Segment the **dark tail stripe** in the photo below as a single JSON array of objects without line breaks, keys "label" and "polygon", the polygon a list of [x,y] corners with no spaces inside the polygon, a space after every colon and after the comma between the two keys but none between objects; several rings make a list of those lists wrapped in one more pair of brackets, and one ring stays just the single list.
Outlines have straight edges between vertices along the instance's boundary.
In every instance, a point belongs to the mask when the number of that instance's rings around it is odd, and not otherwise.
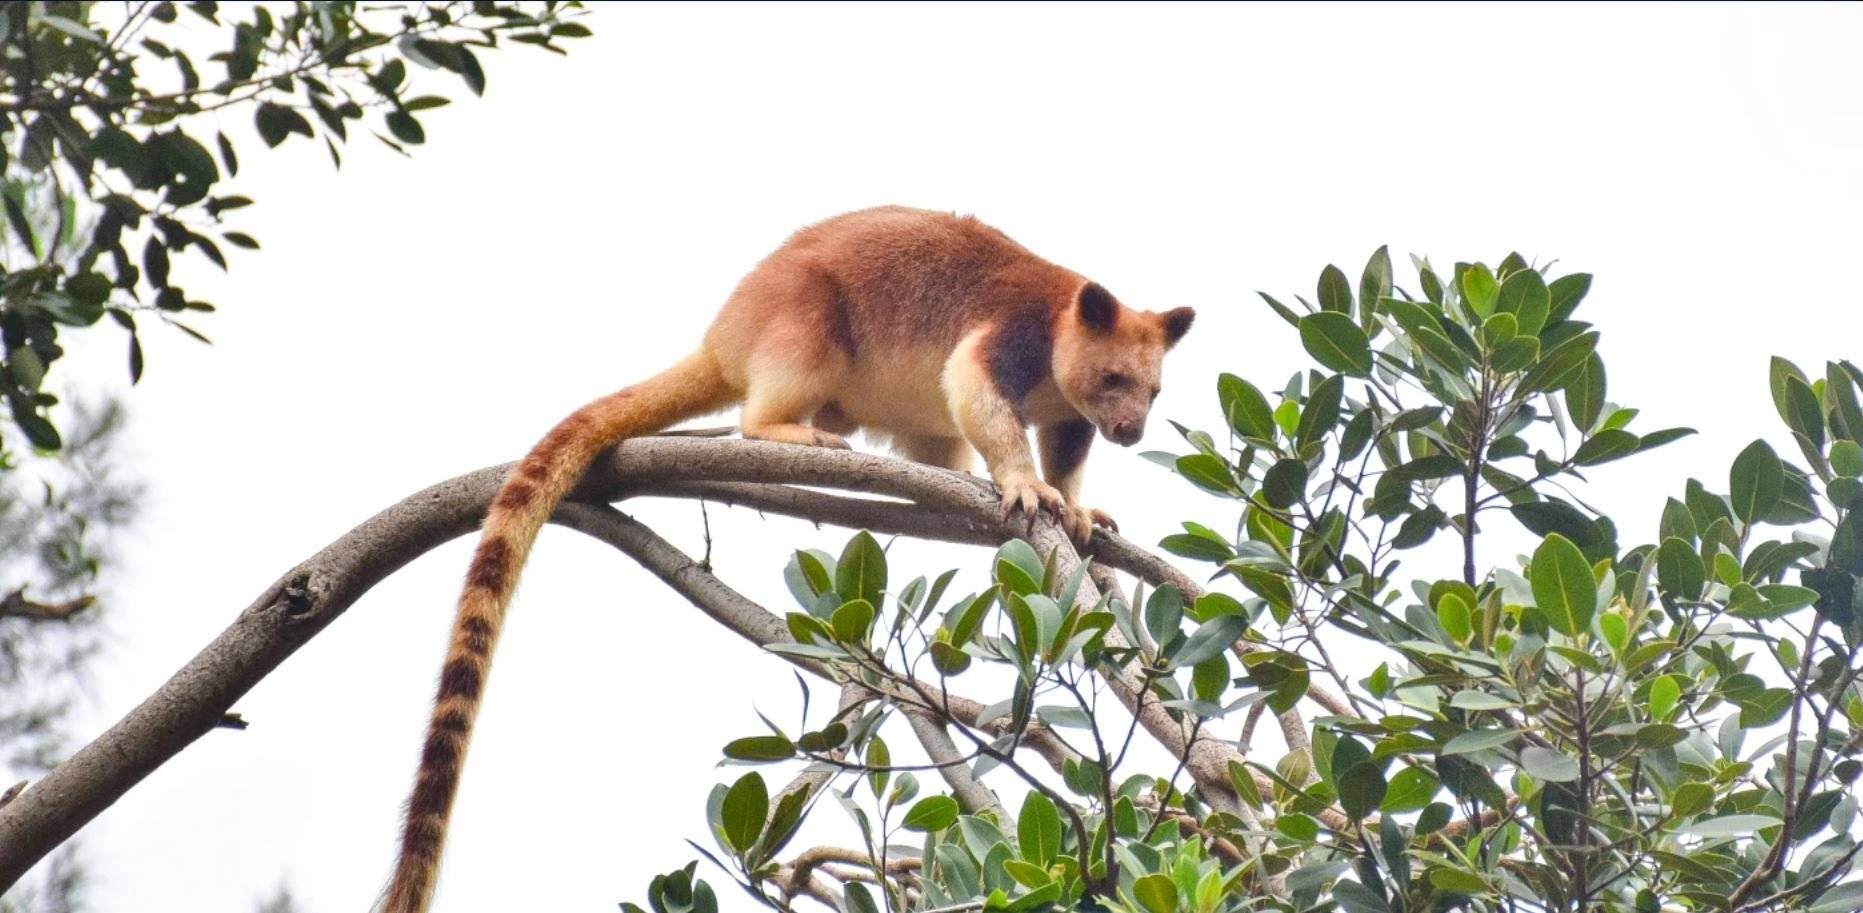
[{"label": "dark tail stripe", "polygon": [[456,768],[460,755],[460,747],[455,736],[443,731],[436,731],[431,733],[423,749],[421,760],[423,768],[431,770]]},{"label": "dark tail stripe", "polygon": [[468,571],[467,586],[490,593],[502,593],[510,570],[511,550],[508,542],[502,538],[487,538],[478,547]]},{"label": "dark tail stripe", "polygon": [[461,698],[475,702],[481,695],[483,684],[483,674],[479,663],[471,658],[463,657],[455,657],[448,661],[443,670],[438,692],[440,698]]}]

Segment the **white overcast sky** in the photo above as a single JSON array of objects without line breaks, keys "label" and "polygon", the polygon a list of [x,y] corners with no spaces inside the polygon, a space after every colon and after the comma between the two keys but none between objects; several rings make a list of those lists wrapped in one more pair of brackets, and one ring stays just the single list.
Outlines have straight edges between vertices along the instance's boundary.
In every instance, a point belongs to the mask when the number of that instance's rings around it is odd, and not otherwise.
[{"label": "white overcast sky", "polygon": [[[1777,427],[1765,389],[1766,355],[1863,358],[1863,297],[1852,274],[1863,244],[1863,5],[1474,6],[1086,7],[602,7],[566,60],[524,49],[487,56],[489,92],[425,117],[430,147],[404,160],[364,139],[333,174],[320,147],[247,148],[235,187],[260,201],[241,222],[266,245],[222,278],[191,270],[190,287],[223,307],[200,324],[218,343],[205,349],[173,333],[149,333],[150,371],[131,396],[134,448],[153,497],[115,589],[110,653],[97,665],[87,733],[117,718],[201,647],[277,575],[376,510],[437,479],[516,457],[563,412],[647,375],[692,345],[737,278],[796,226],[849,209],[890,202],[973,213],[1141,307],[1197,306],[1199,323],[1171,362],[1157,415],[1213,425],[1213,376],[1230,369],[1272,387],[1303,362],[1294,337],[1253,291],[1305,292],[1328,261],[1355,272],[1373,248],[1493,262],[1511,249],[1597,275],[1586,310],[1603,331],[1613,400],[1644,408],[1639,426],[1695,425],[1701,436],[1600,472],[1594,500],[1627,516],[1626,543],[1651,533],[1661,501],[1690,473],[1719,484],[1740,445]],[[504,640],[460,801],[438,910],[607,910],[689,856],[722,743],[758,728],[752,705],[793,720],[794,688],[788,668],[715,628],[619,555],[559,530],[544,533]],[[243,911],[284,880],[312,913],[363,910],[384,879],[467,549],[462,540],[389,579],[237,705],[251,730],[210,733],[84,830],[97,910]],[[1101,447],[1092,457],[1086,491],[1140,542],[1154,542],[1180,519],[1228,516],[1132,452]],[[728,580],[774,607],[787,607],[778,572],[791,546],[838,547],[844,533],[714,510],[718,563]],[[687,548],[698,545],[696,506],[640,505],[638,513]],[[917,571],[982,566],[973,550],[897,547],[894,562]],[[87,376],[121,371],[114,340]],[[1145,447],[1177,444],[1159,421]]]}]

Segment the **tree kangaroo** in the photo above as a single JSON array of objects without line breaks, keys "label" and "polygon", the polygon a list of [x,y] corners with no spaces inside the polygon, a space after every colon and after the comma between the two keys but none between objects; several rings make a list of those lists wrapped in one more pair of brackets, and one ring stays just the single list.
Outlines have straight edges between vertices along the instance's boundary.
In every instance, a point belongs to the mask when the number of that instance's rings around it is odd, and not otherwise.
[{"label": "tree kangaroo", "polygon": [[[846,448],[844,436],[862,428],[889,435],[895,450],[911,459],[954,469],[967,469],[972,448],[981,455],[1001,493],[1004,516],[1052,511],[1081,542],[1112,519],[1078,503],[1083,463],[1095,432],[1122,446],[1137,443],[1158,390],[1163,354],[1187,332],[1195,315],[1188,307],[1158,313],[1128,309],[1098,284],[1037,256],[1001,232],[972,218],[895,206],[844,214],[803,229],[754,268],[733,291],[696,351],[650,379],[596,400],[562,419],[515,468],[491,505],[465,581],[414,788],[408,802],[398,862],[380,908],[385,913],[423,913],[430,903],[459,776],[497,637],[522,565],[541,526],[602,450],[624,439],[657,432],[686,419],[740,404],[743,437],[813,446]],[[1040,475],[1026,435],[1032,424],[1039,444]]]}]

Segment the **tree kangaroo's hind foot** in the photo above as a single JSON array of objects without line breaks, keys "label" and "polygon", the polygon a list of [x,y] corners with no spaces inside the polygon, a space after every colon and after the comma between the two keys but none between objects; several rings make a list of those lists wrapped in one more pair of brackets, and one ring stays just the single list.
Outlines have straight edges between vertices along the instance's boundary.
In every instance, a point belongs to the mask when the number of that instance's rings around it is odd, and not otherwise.
[{"label": "tree kangaroo's hind foot", "polygon": [[806,425],[787,423],[775,423],[752,426],[746,425],[742,430],[742,435],[745,439],[771,441],[837,449],[851,449],[847,440],[839,435]]}]

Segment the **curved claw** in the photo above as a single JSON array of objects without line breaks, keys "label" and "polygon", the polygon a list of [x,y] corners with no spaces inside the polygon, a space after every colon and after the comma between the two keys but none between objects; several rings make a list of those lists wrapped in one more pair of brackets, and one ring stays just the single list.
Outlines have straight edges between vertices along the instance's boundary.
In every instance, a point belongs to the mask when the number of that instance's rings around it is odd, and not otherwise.
[{"label": "curved claw", "polygon": [[1095,527],[1103,528],[1116,532],[1117,526],[1112,517],[1103,511],[1076,504],[1069,504],[1063,519],[1064,525],[1077,546],[1084,546],[1091,540]]},{"label": "curved claw", "polygon": [[1065,499],[1059,490],[1037,479],[1007,481],[1002,486],[1002,520],[1007,523],[1018,511],[1025,517],[1026,530],[1032,531],[1038,513],[1045,509],[1065,523],[1068,513]]}]

